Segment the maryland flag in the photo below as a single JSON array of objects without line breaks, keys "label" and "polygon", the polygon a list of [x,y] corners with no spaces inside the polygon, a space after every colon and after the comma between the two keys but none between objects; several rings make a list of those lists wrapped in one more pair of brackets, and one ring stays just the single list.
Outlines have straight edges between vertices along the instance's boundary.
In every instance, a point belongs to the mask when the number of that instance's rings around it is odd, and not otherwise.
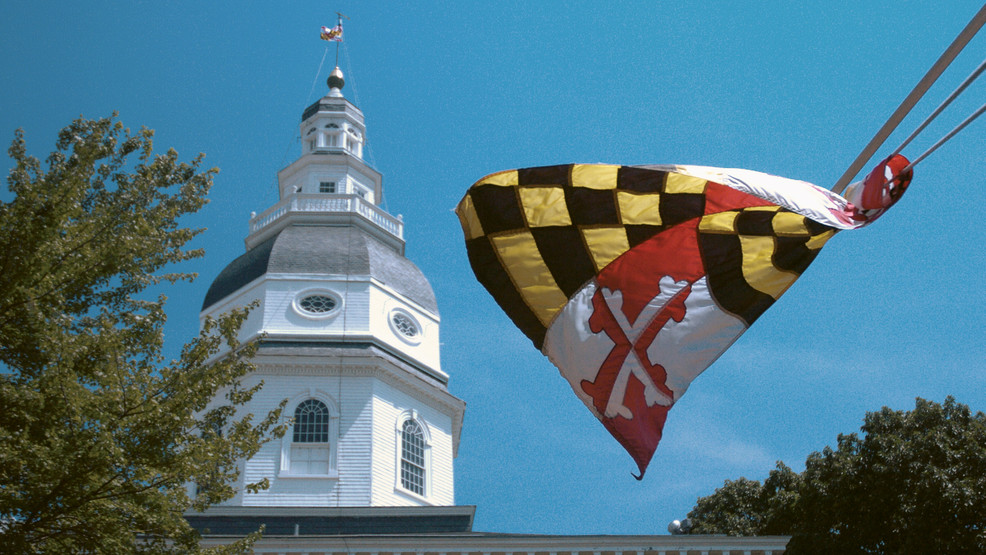
[{"label": "maryland flag", "polygon": [[320,38],[323,40],[335,42],[343,42],[343,29],[341,23],[332,28],[324,26],[321,27]]},{"label": "maryland flag", "polygon": [[864,183],[854,184],[848,196],[861,196],[864,189],[874,201],[866,208],[809,183],[743,170],[682,166],[561,165],[499,172],[485,177],[471,187],[456,209],[465,235],[468,255],[476,276],[512,320],[557,367],[577,395],[637,462],[641,479],[661,438],[668,411],[700,373],[713,363],[807,268],[824,244],[840,229],[854,229],[873,221],[900,197],[910,180],[910,173],[885,183],[886,168],[893,166],[889,178],[907,164],[901,156],[884,161]]}]

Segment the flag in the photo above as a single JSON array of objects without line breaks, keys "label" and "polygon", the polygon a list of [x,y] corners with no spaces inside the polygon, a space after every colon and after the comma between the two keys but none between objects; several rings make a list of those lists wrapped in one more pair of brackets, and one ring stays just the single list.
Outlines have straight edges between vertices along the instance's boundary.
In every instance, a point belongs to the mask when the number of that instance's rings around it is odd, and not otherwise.
[{"label": "flag", "polygon": [[[856,229],[872,222],[879,213],[855,206],[842,196],[808,183],[747,170],[689,166],[624,166],[575,164],[510,170],[489,175],[472,186],[456,209],[465,235],[467,251],[475,275],[511,319],[555,365],[578,397],[634,458],[642,477],[661,439],[668,412],[695,379],[738,339],[803,273],[825,243],[840,230]],[[887,188],[883,162],[865,182],[873,189]],[[883,211],[898,199],[911,177],[902,182],[876,208]]]},{"label": "flag", "polygon": [[320,38],[323,40],[337,42],[342,42],[343,38],[343,29],[341,24],[336,25],[333,29],[322,25],[321,29]]}]

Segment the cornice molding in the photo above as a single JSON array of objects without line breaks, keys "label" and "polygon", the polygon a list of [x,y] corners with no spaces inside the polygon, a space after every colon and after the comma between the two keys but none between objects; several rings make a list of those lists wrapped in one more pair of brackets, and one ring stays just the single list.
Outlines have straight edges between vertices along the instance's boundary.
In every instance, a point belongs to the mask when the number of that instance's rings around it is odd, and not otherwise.
[{"label": "cornice molding", "polygon": [[[364,355],[353,357],[325,356],[312,361],[295,361],[278,363],[265,360],[269,357],[289,357],[298,355],[269,355],[259,354],[253,359],[256,367],[255,374],[282,376],[326,376],[375,377],[399,389],[409,389],[443,407],[454,421],[458,420],[465,407],[465,403],[445,390],[436,388],[383,358]],[[355,358],[361,358],[365,360],[349,362]]]}]

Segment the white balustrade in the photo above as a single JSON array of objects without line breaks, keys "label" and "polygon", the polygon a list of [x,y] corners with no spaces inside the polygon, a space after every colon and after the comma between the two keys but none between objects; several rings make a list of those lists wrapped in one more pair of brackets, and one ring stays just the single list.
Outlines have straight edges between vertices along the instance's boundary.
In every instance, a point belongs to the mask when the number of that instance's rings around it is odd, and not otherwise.
[{"label": "white balustrade", "polygon": [[293,212],[304,213],[355,213],[372,222],[396,237],[403,239],[403,222],[375,205],[356,195],[344,194],[293,194],[262,213],[250,218],[250,234],[256,233],[288,214]]}]

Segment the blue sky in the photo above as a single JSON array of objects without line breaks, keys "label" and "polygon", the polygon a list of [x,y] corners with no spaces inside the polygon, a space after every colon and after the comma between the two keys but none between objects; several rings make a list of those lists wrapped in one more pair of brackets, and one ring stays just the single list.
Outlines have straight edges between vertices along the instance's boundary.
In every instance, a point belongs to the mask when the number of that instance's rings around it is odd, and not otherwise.
[{"label": "blue sky", "polygon": [[[185,223],[209,228],[197,242],[208,254],[187,267],[201,276],[195,283],[169,289],[168,346],[174,351],[197,331],[197,312],[209,283],[226,263],[242,253],[249,215],[276,202],[275,172],[298,157],[297,124],[302,110],[324,92],[332,49],[311,97],[309,91],[326,45],[317,38],[319,26],[334,24],[337,9],[350,16],[341,63],[347,79],[346,95],[366,113],[371,163],[384,174],[385,208],[405,218],[408,255],[432,281],[442,314],[443,369],[452,376],[451,391],[469,404],[456,469],[457,503],[477,505],[475,530],[540,533],[659,533],[727,479],[763,477],[778,459],[800,471],[807,453],[835,443],[837,434],[857,431],[866,410],[912,408],[916,396],[941,401],[949,394],[976,410],[986,410],[984,231],[986,122],[977,122],[917,168],[912,188],[897,206],[872,227],[836,236],[801,279],[727,353],[698,379],[671,412],[662,442],[642,483],[633,479],[631,459],[575,397],[554,368],[507,319],[471,274],[453,207],[476,179],[496,170],[561,163],[684,163],[749,168],[830,186],[981,5],[975,1],[927,2],[611,2],[373,2],[108,2],[6,2],[0,28],[0,137],[24,127],[30,152],[42,157],[53,147],[56,132],[77,116],[100,117],[117,110],[126,126],[155,128],[157,149],[176,148],[185,160],[204,151],[207,165],[221,168],[208,206]],[[880,153],[886,155],[982,60],[986,38],[978,35]],[[903,153],[915,157],[984,101],[986,83],[976,84]]]}]

